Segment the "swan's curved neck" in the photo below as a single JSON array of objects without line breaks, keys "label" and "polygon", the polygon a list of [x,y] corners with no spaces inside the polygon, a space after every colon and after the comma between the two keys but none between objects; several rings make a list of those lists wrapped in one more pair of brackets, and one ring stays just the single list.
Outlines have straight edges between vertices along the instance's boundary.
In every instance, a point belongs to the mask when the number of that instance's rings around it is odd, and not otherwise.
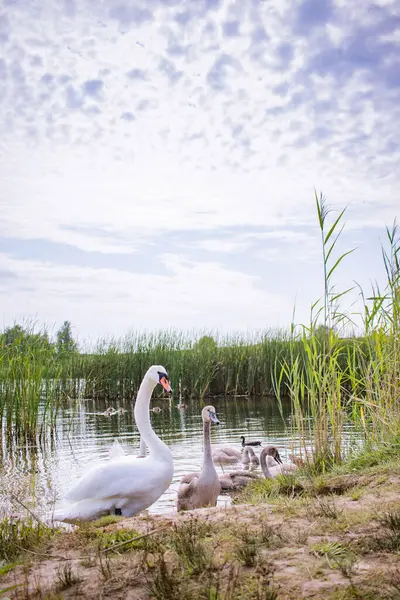
[{"label": "swan's curved neck", "polygon": [[149,409],[151,396],[156,384],[155,384],[146,376],[145,376],[140,386],[134,408],[134,417],[141,436],[141,446],[142,444],[142,438],[149,449],[150,452],[156,452],[158,456],[164,455],[170,457],[171,453],[169,449],[166,445],[155,433],[151,425],[149,415]]},{"label": "swan's curved neck", "polygon": [[260,465],[263,473],[266,478],[271,478],[272,476],[267,463],[267,454],[263,452],[261,452],[260,457]]},{"label": "swan's curved neck", "polygon": [[147,450],[146,444],[143,437],[141,435],[140,440],[140,445],[138,457],[145,457],[146,455],[146,448]]},{"label": "swan's curved neck", "polygon": [[213,462],[211,445],[210,432],[211,426],[210,422],[203,421],[203,434],[204,450],[203,465],[202,470],[215,470],[214,462]]}]

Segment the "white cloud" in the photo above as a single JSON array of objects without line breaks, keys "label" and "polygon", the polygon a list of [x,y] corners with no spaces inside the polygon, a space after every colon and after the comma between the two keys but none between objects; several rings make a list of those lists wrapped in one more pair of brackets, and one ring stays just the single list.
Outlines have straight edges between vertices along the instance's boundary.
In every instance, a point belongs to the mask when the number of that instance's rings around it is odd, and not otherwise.
[{"label": "white cloud", "polygon": [[209,252],[222,253],[230,253],[235,252],[246,249],[250,245],[244,242],[233,239],[228,240],[218,239],[205,239],[200,241],[199,241],[192,244],[192,247],[203,249]]},{"label": "white cloud", "polygon": [[115,332],[122,334],[127,328],[140,329],[162,329],[170,327],[195,329],[200,327],[217,328],[221,331],[258,328],[266,321],[266,314],[278,322],[285,311],[290,317],[290,307],[279,294],[267,292],[259,288],[257,278],[224,267],[215,262],[196,263],[178,255],[167,255],[160,257],[167,271],[164,275],[132,273],[110,269],[97,269],[55,265],[50,262],[24,261],[15,260],[3,254],[0,258],[0,270],[15,275],[7,281],[7,291],[2,302],[3,320],[9,324],[15,317],[21,319],[45,314],[49,323],[60,323],[66,318],[71,319],[82,337]]},{"label": "white cloud", "polygon": [[[145,253],[164,234],[197,234],[186,245],[189,250],[203,250],[228,257],[232,253],[249,252],[249,270],[235,275],[257,306],[261,295],[250,276],[252,258],[287,261],[314,260],[316,242],[303,227],[315,222],[313,189],[323,190],[335,205],[349,205],[349,230],[364,227],[381,227],[393,218],[397,205],[399,147],[396,126],[399,119],[394,76],[376,85],[382,62],[358,68],[357,57],[340,72],[330,53],[333,47],[342,51],[350,39],[372,61],[367,51],[357,44],[359,32],[374,25],[363,3],[352,4],[355,21],[346,19],[347,4],[339,3],[338,19],[325,28],[310,31],[309,39],[294,33],[295,10],[290,2],[224,3],[206,12],[206,3],[123,2],[115,4],[105,0],[96,4],[83,0],[75,5],[9,3],[0,36],[5,60],[0,65],[0,76],[5,91],[0,100],[4,122],[0,132],[0,236],[17,240],[33,239],[68,244],[84,251],[112,255]],[[93,323],[103,310],[99,282],[106,276],[108,284],[120,290],[117,280],[133,286],[140,282],[146,301],[136,305],[137,314],[148,320],[147,306],[154,306],[145,294],[156,285],[178,285],[172,266],[167,276],[122,275],[120,271],[93,273],[89,269],[57,266],[52,255],[48,264],[25,262],[18,266],[20,278],[28,280],[35,291],[32,297],[46,296],[41,313],[46,317],[54,314],[54,294],[48,278],[62,271],[64,314],[79,296],[79,307],[86,306]],[[195,324],[213,323],[216,299],[206,315],[190,299],[193,294],[202,295],[189,271],[198,272],[199,280],[205,282],[204,268],[213,273],[216,298],[225,298],[229,269],[195,262],[180,279],[180,303],[186,297]],[[84,297],[74,272],[92,282],[100,297]],[[381,27],[376,38],[395,44],[389,26]],[[122,300],[107,291],[108,305],[115,314]],[[237,325],[246,326],[247,313],[237,303]],[[240,301],[264,325],[263,319],[240,294]],[[239,22],[224,36],[225,22]],[[223,236],[219,232],[232,228],[241,232]],[[128,317],[114,316],[115,322],[128,323]],[[30,308],[15,295],[16,306]],[[257,242],[265,241],[265,248],[253,250]],[[179,310],[176,319],[187,319]]]}]

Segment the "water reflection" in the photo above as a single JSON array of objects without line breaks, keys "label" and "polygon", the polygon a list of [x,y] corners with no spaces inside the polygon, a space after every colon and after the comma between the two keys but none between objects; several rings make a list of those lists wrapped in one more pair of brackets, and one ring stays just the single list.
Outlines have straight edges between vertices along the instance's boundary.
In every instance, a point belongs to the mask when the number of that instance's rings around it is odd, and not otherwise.
[{"label": "water reflection", "polygon": [[[127,412],[106,417],[103,413],[110,406],[103,401],[85,400],[78,402],[71,400],[64,408],[58,419],[55,436],[44,438],[40,445],[27,444],[24,440],[7,440],[3,432],[1,448],[0,485],[0,510],[3,514],[16,509],[11,500],[12,496],[26,501],[40,513],[46,513],[57,498],[61,498],[73,483],[96,461],[106,460],[114,439],[118,439],[127,454],[138,454],[140,437],[133,418],[133,407],[129,401],[116,403],[115,408],[124,408]],[[212,444],[216,447],[227,445],[241,449],[240,435],[245,435],[249,439],[262,440],[263,445],[272,444],[278,446],[283,461],[291,451],[290,434],[290,403],[283,404],[283,419],[274,398],[218,398],[213,401],[221,426],[212,428]],[[163,409],[161,413],[150,413],[151,421],[156,432],[171,449],[174,459],[174,478],[169,490],[150,508],[150,512],[168,512],[174,509],[179,479],[185,473],[201,469],[203,451],[201,410],[204,404],[194,400],[187,402],[184,410],[167,400],[155,403]],[[221,495],[219,503],[223,505],[230,499]]]}]

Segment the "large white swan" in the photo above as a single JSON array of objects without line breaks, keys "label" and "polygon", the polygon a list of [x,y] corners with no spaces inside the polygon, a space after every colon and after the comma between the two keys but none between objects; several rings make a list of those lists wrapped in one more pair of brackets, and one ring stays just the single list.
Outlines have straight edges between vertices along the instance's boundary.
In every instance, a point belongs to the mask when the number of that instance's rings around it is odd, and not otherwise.
[{"label": "large white swan", "polygon": [[177,511],[190,510],[203,507],[216,506],[218,496],[221,490],[221,486],[213,461],[210,437],[210,429],[211,423],[220,424],[213,406],[207,406],[202,410],[204,453],[203,464],[201,472],[189,473],[181,478],[177,496]]},{"label": "large white swan", "polygon": [[141,450],[147,446],[150,452],[145,459],[130,455],[124,456],[115,448],[111,460],[94,466],[79,480],[65,496],[66,504],[54,512],[54,520],[70,523],[92,520],[110,512],[130,517],[153,504],[169,486],[173,477],[173,460],[171,452],[164,442],[158,437],[152,428],[149,417],[149,406],[152,392],[159,382],[169,394],[171,390],[165,368],[161,366],[151,366],[143,378],[135,404],[134,415],[141,437]]}]

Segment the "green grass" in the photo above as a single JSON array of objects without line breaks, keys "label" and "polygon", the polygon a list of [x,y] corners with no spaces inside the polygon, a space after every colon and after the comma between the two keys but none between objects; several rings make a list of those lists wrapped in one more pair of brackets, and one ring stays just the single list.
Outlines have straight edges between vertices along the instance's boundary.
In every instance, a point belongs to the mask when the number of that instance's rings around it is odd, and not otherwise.
[{"label": "green grass", "polygon": [[33,551],[44,546],[58,530],[43,523],[38,522],[32,518],[22,519],[4,518],[0,523],[0,560],[8,563],[12,563],[27,551]]},{"label": "green grass", "polygon": [[193,518],[178,525],[174,525],[170,537],[170,545],[175,551],[187,569],[190,574],[197,574],[202,572],[211,564],[212,558],[212,554],[205,544],[204,539],[211,531],[211,526],[195,518]]},{"label": "green grass", "polygon": [[395,510],[382,515],[379,520],[381,527],[380,533],[375,539],[375,543],[376,547],[384,551],[397,553],[400,552],[400,510]]},{"label": "green grass", "polygon": [[102,529],[105,527],[116,522],[114,516],[110,515],[111,519],[107,516],[91,523],[84,523],[80,528],[78,534],[86,543],[90,543],[99,550],[107,550],[111,551],[115,548],[118,553],[124,553],[134,549],[138,549],[143,548],[145,544],[145,540],[130,541],[141,535],[133,529],[122,528],[109,531]]}]

